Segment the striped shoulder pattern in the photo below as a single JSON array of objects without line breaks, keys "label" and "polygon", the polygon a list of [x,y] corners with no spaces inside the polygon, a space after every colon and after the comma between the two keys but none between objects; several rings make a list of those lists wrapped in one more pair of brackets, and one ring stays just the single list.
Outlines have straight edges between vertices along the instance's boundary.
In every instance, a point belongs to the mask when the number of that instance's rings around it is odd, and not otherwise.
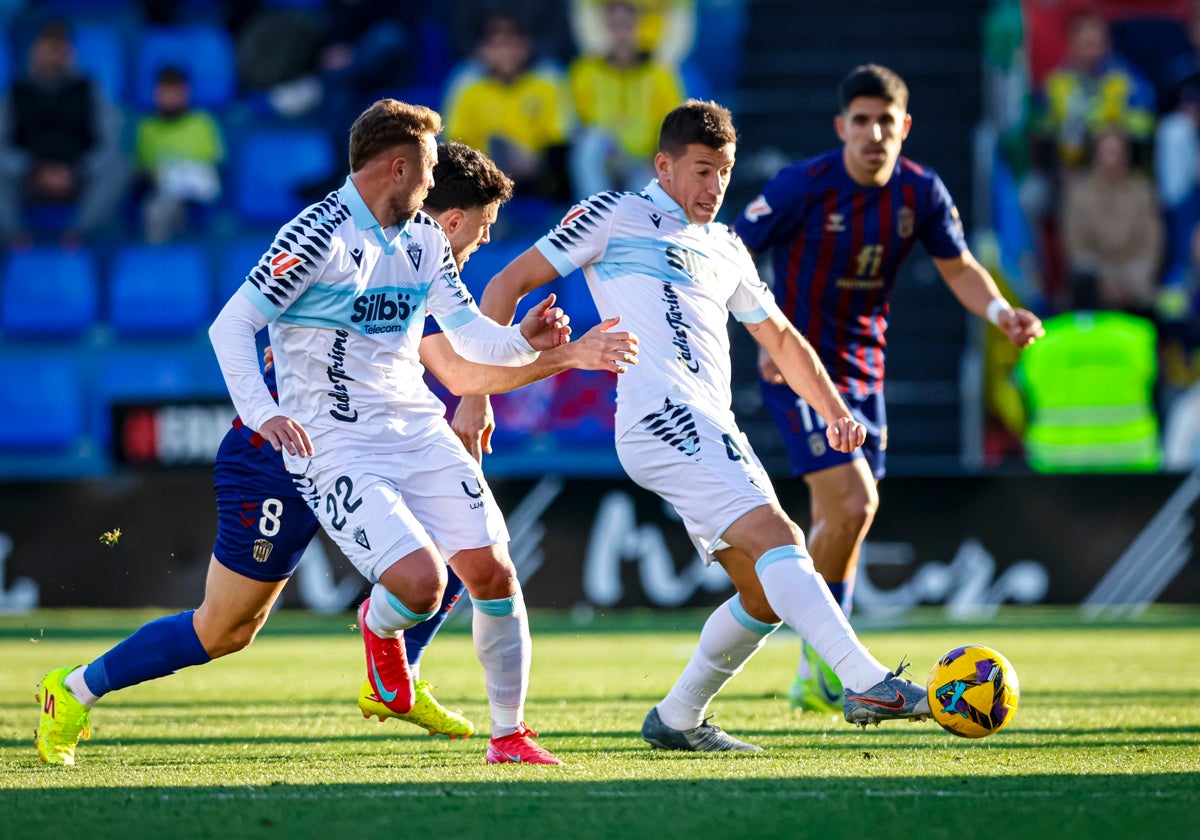
[{"label": "striped shoulder pattern", "polygon": [[334,232],[351,214],[334,191],[320,203],[310,206],[279,232],[262,261],[252,270],[247,279],[275,306],[283,308],[314,272],[319,272],[328,256]]},{"label": "striped shoulder pattern", "polygon": [[582,242],[586,237],[594,233],[600,224],[612,216],[623,197],[637,194],[612,190],[608,190],[594,195],[573,206],[559,223],[547,235],[547,240],[560,251],[565,253]]}]

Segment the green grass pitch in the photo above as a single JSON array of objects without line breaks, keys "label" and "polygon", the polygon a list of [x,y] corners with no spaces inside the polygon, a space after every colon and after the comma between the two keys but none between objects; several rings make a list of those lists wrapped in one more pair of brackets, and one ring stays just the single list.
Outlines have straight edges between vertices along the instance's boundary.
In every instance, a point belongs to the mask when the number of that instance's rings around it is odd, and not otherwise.
[{"label": "green grass pitch", "polygon": [[[364,667],[353,615],[276,614],[253,646],[240,654],[111,696],[93,713],[93,740],[81,744],[76,768],[43,767],[32,747],[35,683],[47,669],[91,659],[157,612],[52,611],[0,617],[0,837],[181,838],[505,837],[978,838],[1192,836],[1200,808],[1200,609],[1158,608],[1131,623],[1085,623],[1074,610],[1013,608],[984,624],[947,623],[938,612],[922,612],[889,629],[859,629],[872,651],[889,667],[908,655],[920,681],[938,655],[961,643],[978,642],[1002,651],[1019,672],[1023,698],[1015,720],[1001,733],[974,743],[954,738],[931,722],[887,724],[863,732],[834,717],[795,716],[784,698],[798,650],[796,636],[779,632],[714,703],[715,723],[766,748],[761,754],[680,754],[652,750],[637,736],[644,713],[669,689],[694,646],[704,613],[602,614],[582,626],[559,614],[533,614],[535,653],[527,720],[566,765],[560,768],[485,764],[486,734],[464,741],[435,740],[405,724],[362,719],[354,702]],[[428,652],[422,670],[446,704],[461,708],[487,731],[483,683],[466,626],[451,626]]]}]

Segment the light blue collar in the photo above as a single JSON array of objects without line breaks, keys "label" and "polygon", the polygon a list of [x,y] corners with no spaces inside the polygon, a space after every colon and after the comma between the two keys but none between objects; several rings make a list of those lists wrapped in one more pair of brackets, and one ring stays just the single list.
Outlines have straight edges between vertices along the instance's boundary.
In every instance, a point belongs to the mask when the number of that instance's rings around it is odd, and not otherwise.
[{"label": "light blue collar", "polygon": [[[653,179],[647,186],[644,191],[656,205],[662,208],[664,212],[673,216],[685,225],[692,225],[686,213],[680,205],[672,198],[666,192],[660,185],[658,179]],[[707,230],[707,225],[703,227]]]},{"label": "light blue collar", "polygon": [[381,225],[375,218],[358,191],[350,175],[342,187],[338,190],[339,196],[344,205],[349,208],[352,219],[359,230],[364,231],[373,231],[376,239],[386,254],[392,254],[397,248],[402,237],[411,236],[407,221],[401,226],[395,237],[389,240],[386,236]]}]

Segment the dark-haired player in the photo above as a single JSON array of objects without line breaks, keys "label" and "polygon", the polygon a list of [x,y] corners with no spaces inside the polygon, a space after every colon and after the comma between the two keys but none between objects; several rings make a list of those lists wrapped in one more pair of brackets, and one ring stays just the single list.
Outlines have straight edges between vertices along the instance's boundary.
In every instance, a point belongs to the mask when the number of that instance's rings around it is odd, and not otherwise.
[{"label": "dark-haired player", "polygon": [[[805,478],[810,490],[812,524],[808,535],[813,561],[848,616],[859,551],[878,505],[876,482],[884,476],[887,432],[883,390],[885,335],[890,297],[901,264],[915,243],[921,241],[948,286],[965,308],[996,325],[1018,347],[1026,346],[1043,333],[1039,319],[1026,310],[1011,308],[967,246],[956,206],[939,177],[931,170],[900,156],[901,146],[911,128],[906,84],[894,71],[873,64],[856,67],[839,86],[841,111],[834,122],[842,147],[782,169],[735,222],[736,231],[751,251],[773,250],[774,295],[785,316],[809,339],[855,418],[868,429],[864,447],[848,453],[835,450],[824,442],[825,421],[785,383],[776,364],[760,353],[764,402],[783,434],[794,474]],[[789,697],[794,708],[834,712],[842,707],[842,684],[806,643]]]}]

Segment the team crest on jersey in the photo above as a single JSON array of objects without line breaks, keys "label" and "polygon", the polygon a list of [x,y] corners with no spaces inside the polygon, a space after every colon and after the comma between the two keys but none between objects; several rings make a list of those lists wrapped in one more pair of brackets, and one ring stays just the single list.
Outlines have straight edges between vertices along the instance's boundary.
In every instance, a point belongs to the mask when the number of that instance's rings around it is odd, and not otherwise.
[{"label": "team crest on jersey", "polygon": [[407,246],[406,253],[415,270],[419,270],[423,252],[422,248],[418,243],[413,243]]},{"label": "team crest on jersey", "polygon": [[354,529],[353,534],[354,541],[366,550],[370,550],[371,547],[364,528],[360,526]]},{"label": "team crest on jersey", "polygon": [[559,225],[565,228],[588,212],[588,208],[583,205],[576,205],[564,216]]},{"label": "team crest on jersey", "polygon": [[841,233],[845,231],[845,218],[844,214],[838,213],[832,213],[828,215],[825,230],[829,232]]},{"label": "team crest on jersey", "polygon": [[898,211],[896,224],[898,234],[903,238],[907,238],[913,235],[915,224],[915,213],[913,209],[909,207],[903,207]]},{"label": "team crest on jersey", "polygon": [[270,259],[271,271],[272,277],[278,278],[282,278],[292,269],[301,264],[303,259],[286,251],[281,251]]},{"label": "team crest on jersey", "polygon": [[763,195],[759,194],[746,208],[744,214],[749,221],[754,222],[763,217],[771,214],[773,210]]},{"label": "team crest on jersey", "polygon": [[814,457],[820,457],[827,453],[827,445],[824,433],[814,431],[808,435],[808,444],[811,452]]},{"label": "team crest on jersey", "polygon": [[273,545],[269,540],[263,539],[259,539],[254,542],[252,549],[252,555],[255,561],[259,563],[266,563],[273,549]]}]

